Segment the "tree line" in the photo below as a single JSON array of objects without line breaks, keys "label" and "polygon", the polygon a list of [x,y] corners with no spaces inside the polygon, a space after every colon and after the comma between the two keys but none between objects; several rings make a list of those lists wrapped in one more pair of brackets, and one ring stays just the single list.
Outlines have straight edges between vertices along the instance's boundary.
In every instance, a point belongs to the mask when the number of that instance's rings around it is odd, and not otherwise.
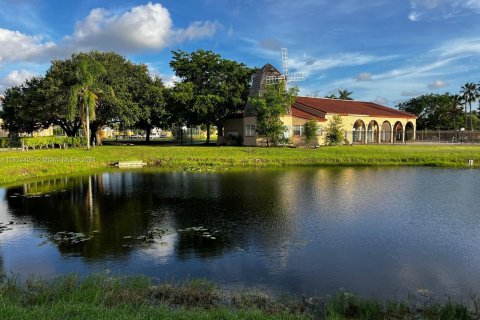
[{"label": "tree line", "polygon": [[88,143],[101,144],[101,129],[113,123],[121,123],[124,127],[145,130],[147,142],[154,127],[166,128],[203,125],[207,128],[207,144],[210,139],[210,126],[215,125],[222,136],[222,119],[229,114],[243,110],[248,98],[251,77],[256,70],[238,62],[226,59],[211,51],[198,50],[190,53],[179,50],[172,52],[173,56],[170,65],[180,81],[172,87],[166,87],[159,77],[152,76],[146,65],[133,63],[117,53],[93,51],[86,53],[78,53],[65,60],[54,60],[45,75],[31,78],[20,85],[8,88],[5,92],[0,115],[4,122],[2,127],[13,136],[23,133],[31,133],[57,125],[70,137],[78,136],[81,128],[86,134]]},{"label": "tree line", "polygon": [[480,84],[470,83],[466,83],[457,94],[443,93],[445,94],[428,94],[419,96],[398,104],[397,108],[405,112],[413,114],[417,116],[417,130],[429,129],[436,130],[457,130],[461,128],[468,130],[472,130],[479,129],[479,110],[472,110],[472,105],[480,99]]}]

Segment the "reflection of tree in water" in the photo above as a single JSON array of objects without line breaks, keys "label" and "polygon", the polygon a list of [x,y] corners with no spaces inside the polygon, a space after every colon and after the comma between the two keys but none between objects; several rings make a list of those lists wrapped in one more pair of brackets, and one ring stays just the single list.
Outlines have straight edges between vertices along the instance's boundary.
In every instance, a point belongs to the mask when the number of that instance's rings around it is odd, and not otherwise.
[{"label": "reflection of tree in water", "polygon": [[[125,241],[124,236],[139,233],[144,233],[149,223],[151,215],[141,213],[152,206],[150,199],[142,194],[132,197],[127,196],[119,198],[110,196],[104,193],[103,176],[93,176],[70,178],[66,179],[64,184],[57,182],[53,183],[49,193],[50,197],[21,197],[11,198],[10,196],[17,193],[22,195],[33,194],[25,190],[32,190],[31,186],[27,184],[23,187],[7,189],[7,201],[12,214],[19,218],[28,218],[38,228],[47,230],[51,236],[60,231],[64,231],[88,234],[95,234],[91,240],[74,246],[59,246],[61,252],[80,252],[82,256],[89,258],[96,258],[112,254],[119,255],[128,253],[132,249],[122,246]],[[47,189],[43,187],[43,193],[47,193]],[[93,232],[99,230],[98,234]]]},{"label": "reflection of tree in water", "polygon": [[[123,237],[143,235],[153,228],[183,229],[198,226],[208,228],[210,232],[219,231],[217,240],[210,240],[188,232],[179,232],[175,249],[178,259],[185,259],[192,255],[199,257],[208,257],[221,255],[229,251],[263,245],[265,250],[274,249],[282,245],[290,239],[294,230],[291,206],[285,200],[285,186],[283,182],[286,171],[220,174],[193,174],[177,172],[143,173],[112,173],[81,177],[56,179],[40,183],[25,184],[23,187],[7,189],[6,199],[12,214],[19,218],[28,219],[39,228],[47,230],[51,236],[60,231],[70,231],[88,234],[100,229],[91,240],[72,247],[60,246],[61,253],[78,252],[85,258],[96,258],[110,256],[122,256],[131,252],[132,248],[121,246],[138,242],[126,239]],[[48,193],[50,197],[29,198],[23,197],[10,198],[16,193],[23,194]],[[304,174],[300,173],[299,183],[303,183]]]},{"label": "reflection of tree in water", "polygon": [[174,217],[177,227],[181,229],[198,226],[206,227],[211,231],[220,230],[216,242],[200,237],[195,237],[190,233],[180,233],[176,252],[179,259],[186,259],[193,254],[203,258],[221,254],[233,250],[247,250],[251,247],[263,245],[265,250],[280,246],[285,240],[290,238],[292,232],[291,211],[283,205],[282,196],[282,186],[279,181],[285,173],[280,171],[277,172],[257,172],[241,173],[189,175],[185,177],[181,174],[168,177],[177,183],[168,183],[176,189],[171,192],[178,195],[176,201]]},{"label": "reflection of tree in water", "polygon": [[3,258],[1,254],[0,257],[0,276],[5,274],[4,264],[3,263]]}]

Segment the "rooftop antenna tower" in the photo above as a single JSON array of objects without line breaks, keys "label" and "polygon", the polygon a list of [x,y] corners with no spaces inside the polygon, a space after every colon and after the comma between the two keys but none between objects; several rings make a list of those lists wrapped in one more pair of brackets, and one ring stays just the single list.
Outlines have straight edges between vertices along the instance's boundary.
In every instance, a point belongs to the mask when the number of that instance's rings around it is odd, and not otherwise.
[{"label": "rooftop antenna tower", "polygon": [[286,90],[288,90],[288,87],[291,82],[297,82],[305,80],[305,73],[295,73],[289,74],[288,52],[288,48],[282,48],[281,51],[282,63],[283,73],[282,75],[274,76],[268,76],[266,77],[266,81],[267,85],[276,84],[280,82],[280,81],[284,81],[285,83]]}]

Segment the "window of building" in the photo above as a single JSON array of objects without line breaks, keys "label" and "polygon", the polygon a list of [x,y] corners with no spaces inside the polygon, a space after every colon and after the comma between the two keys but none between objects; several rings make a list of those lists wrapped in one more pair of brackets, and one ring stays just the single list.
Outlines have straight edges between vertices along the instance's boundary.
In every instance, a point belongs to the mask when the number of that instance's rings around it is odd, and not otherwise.
[{"label": "window of building", "polygon": [[290,138],[291,134],[291,127],[289,126],[285,126],[285,129],[283,134],[283,138],[288,139]]},{"label": "window of building", "polygon": [[324,132],[324,130],[323,126],[318,126],[317,133],[318,136],[322,136]]},{"label": "window of building", "polygon": [[304,133],[304,127],[299,125],[294,125],[293,128],[293,134],[298,136],[299,135],[303,135]]},{"label": "window of building", "polygon": [[256,134],[256,125],[246,125],[245,128],[245,136],[255,136]]}]

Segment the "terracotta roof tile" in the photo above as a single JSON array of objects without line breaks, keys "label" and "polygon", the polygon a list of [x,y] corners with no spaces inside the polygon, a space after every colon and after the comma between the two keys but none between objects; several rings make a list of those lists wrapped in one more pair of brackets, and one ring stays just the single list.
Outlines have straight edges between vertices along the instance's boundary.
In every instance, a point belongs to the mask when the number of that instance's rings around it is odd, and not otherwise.
[{"label": "terracotta roof tile", "polygon": [[379,105],[375,103],[350,100],[342,100],[322,98],[304,97],[296,97],[296,103],[331,114],[352,115],[362,115],[382,117],[416,118],[417,116],[407,113],[391,108]]},{"label": "terracotta roof tile", "polygon": [[320,122],[325,122],[326,120],[325,118],[318,116],[316,116],[307,112],[303,111],[292,106],[291,111],[293,117],[295,117],[309,120],[313,118],[315,118]]}]

